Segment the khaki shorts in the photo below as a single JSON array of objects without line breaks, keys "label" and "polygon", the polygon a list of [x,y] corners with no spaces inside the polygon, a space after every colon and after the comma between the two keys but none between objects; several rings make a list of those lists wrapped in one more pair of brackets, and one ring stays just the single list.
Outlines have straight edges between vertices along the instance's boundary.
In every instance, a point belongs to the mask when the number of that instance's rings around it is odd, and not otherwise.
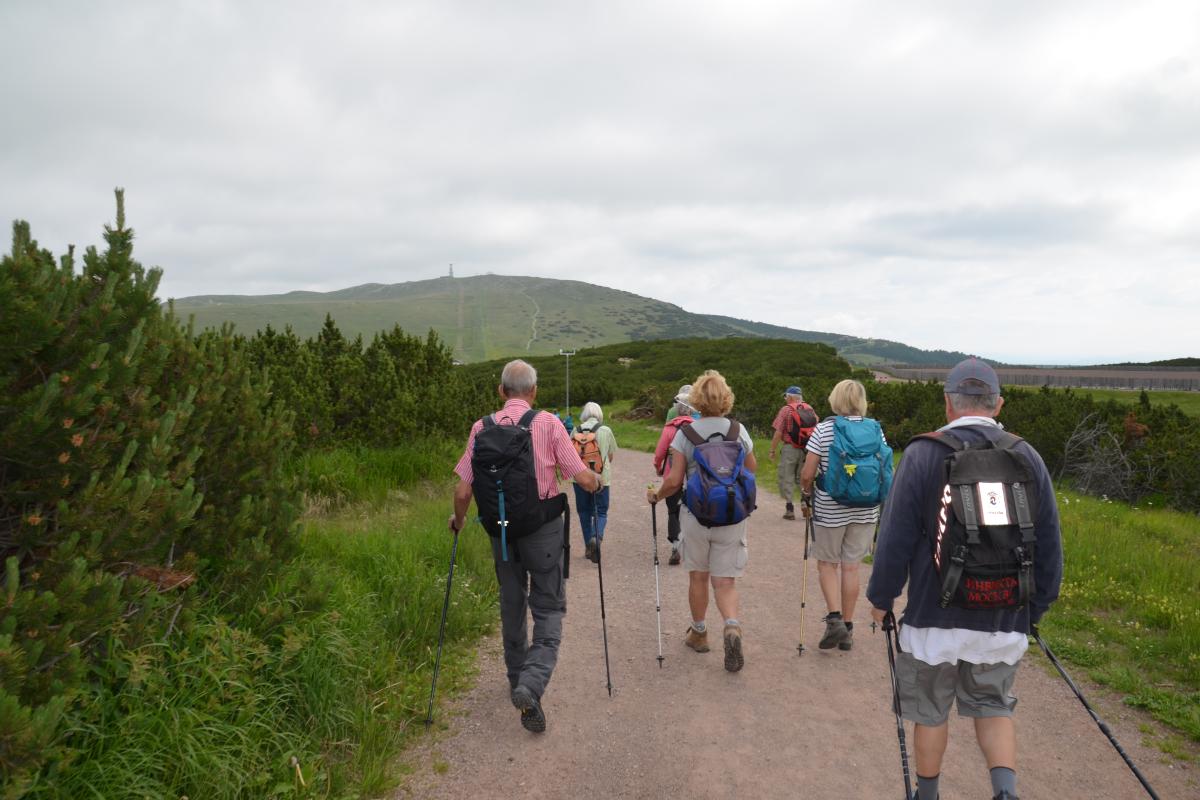
[{"label": "khaki shorts", "polygon": [[683,565],[687,571],[709,572],[713,577],[741,578],[748,560],[745,520],[734,525],[708,528],[700,524],[685,506],[680,512],[681,532],[681,550]]},{"label": "khaki shorts", "polygon": [[814,544],[811,554],[820,561],[832,563],[859,563],[868,555],[875,529],[875,523],[849,523],[843,526],[829,527],[814,523]]},{"label": "khaki shorts", "polygon": [[946,663],[930,665],[905,652],[896,655],[896,676],[903,718],[922,725],[934,727],[943,724],[948,718],[951,706],[957,700],[958,715],[971,718],[1011,717],[1018,700],[1011,694],[1018,665],[1003,664],[977,664],[961,661],[955,664]]}]

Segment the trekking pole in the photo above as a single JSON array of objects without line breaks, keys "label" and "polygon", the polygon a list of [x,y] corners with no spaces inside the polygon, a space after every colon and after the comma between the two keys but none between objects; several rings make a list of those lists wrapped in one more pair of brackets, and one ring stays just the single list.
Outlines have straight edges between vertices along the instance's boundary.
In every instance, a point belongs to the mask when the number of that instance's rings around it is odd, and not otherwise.
[{"label": "trekking pole", "polygon": [[597,555],[596,562],[598,569],[599,588],[604,647],[607,688],[609,696],[612,697],[612,687],[608,648],[603,582],[601,537],[597,535],[597,510],[595,504],[596,499],[593,494],[593,506],[592,510],[593,532]]},{"label": "trekking pole", "polygon": [[899,650],[895,616],[890,610],[885,616],[882,627],[887,641],[887,645],[893,698],[893,702],[905,789],[906,800],[912,800],[913,796],[907,753],[905,732],[902,719],[893,645],[893,635],[897,640],[894,649]]},{"label": "trekking pole", "polygon": [[434,700],[440,667],[440,659],[442,652],[451,591],[451,588],[455,565],[459,531],[454,531],[451,557],[445,597],[442,611],[437,649],[431,687],[430,696],[425,726],[430,726],[432,722]]},{"label": "trekking pole", "polygon": [[[810,542],[814,535],[811,511],[806,521],[802,579],[802,584],[800,614],[800,640],[797,647],[798,655],[802,657],[805,650],[804,635],[806,604],[807,569],[809,560]],[[806,502],[802,498],[802,503]]]},{"label": "trekking pole", "polygon": [[1103,720],[1092,707],[1045,642],[1041,637],[1036,625],[1031,625],[1032,635],[1048,658],[1071,689],[1100,729],[1109,740],[1151,798],[1158,800],[1159,797],[1146,778],[1135,765],[1130,757],[1118,742],[1108,725]]},{"label": "trekking pole", "polygon": [[658,651],[657,660],[661,670],[664,660],[662,652],[661,613],[661,606],[659,572],[659,560],[657,544],[657,525],[656,504],[651,504],[652,524],[652,536],[654,552],[653,562],[655,575],[657,631],[658,639]]}]

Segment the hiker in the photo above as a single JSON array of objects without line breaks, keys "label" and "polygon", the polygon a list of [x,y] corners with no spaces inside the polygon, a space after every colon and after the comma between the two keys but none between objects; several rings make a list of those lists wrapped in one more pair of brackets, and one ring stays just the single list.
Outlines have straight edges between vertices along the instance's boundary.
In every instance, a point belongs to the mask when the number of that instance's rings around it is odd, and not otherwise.
[{"label": "hiker", "polygon": [[[543,732],[547,723],[540,702],[556,663],[565,612],[564,553],[569,506],[557,487],[556,469],[586,491],[599,490],[600,477],[582,462],[563,426],[549,413],[532,410],[537,394],[537,371],[525,361],[515,359],[504,366],[498,390],[504,408],[472,425],[464,453],[455,468],[459,481],[454,491],[454,511],[449,520],[450,531],[461,531],[473,496],[482,522],[489,533],[499,590],[503,645],[512,702],[521,712],[521,725],[532,732]],[[532,643],[527,630],[526,607],[533,617]],[[495,475],[501,476],[506,493],[498,493]],[[505,462],[504,454],[519,454]]]},{"label": "hiker", "polygon": [[781,453],[777,472],[780,493],[787,504],[783,519],[795,520],[793,500],[794,492],[800,481],[800,475],[805,458],[806,446],[818,422],[816,412],[804,401],[801,388],[797,384],[788,387],[784,394],[785,404],[778,412],[772,425],[774,432],[769,451],[769,459],[774,462],[777,449]]},{"label": "hiker", "polygon": [[[609,427],[603,425],[603,411],[597,403],[589,402],[580,410],[580,424],[571,437],[574,445],[585,465],[601,476],[602,489],[594,493],[573,481],[576,505],[585,544],[585,557],[594,562],[599,561],[598,546],[603,540],[607,519],[610,495],[611,465],[618,446],[614,435]],[[593,530],[593,514],[596,525]]]},{"label": "hiker", "polygon": [[[944,388],[946,423],[937,433],[917,437],[907,447],[884,513],[867,594],[875,620],[882,622],[908,581],[907,600],[899,630],[896,669],[902,717],[915,723],[915,748],[918,797],[935,800],[948,735],[947,720],[952,702],[957,698],[959,716],[973,717],[976,736],[990,771],[993,796],[998,800],[1016,800],[1016,736],[1012,715],[1017,699],[1011,694],[1018,663],[1028,646],[1027,635],[1058,596],[1062,573],[1061,537],[1054,490],[1044,462],[1032,446],[1004,431],[996,419],[1003,404],[998,376],[990,366],[974,358],[962,361],[949,372]],[[994,549],[987,546],[988,578],[973,578],[968,527],[988,527],[987,543],[994,546],[1002,532],[1014,538],[1012,569],[1019,576],[996,579]],[[943,555],[941,549],[955,541],[966,543]],[[953,465],[971,466],[968,480]],[[989,458],[987,470],[977,467],[983,457]]]},{"label": "hiker", "polygon": [[[670,464],[670,445],[681,426],[689,424],[700,417],[699,413],[689,405],[688,399],[692,386],[688,384],[683,384],[674,399],[674,403],[668,414],[669,419],[664,426],[655,450],[653,463],[656,474],[661,477],[665,475]],[[668,540],[671,546],[671,552],[668,562],[669,566],[681,564],[680,545],[680,509],[683,499],[683,488],[682,484],[677,492],[665,498],[668,512]]]},{"label": "hiker", "polygon": [[[842,436],[863,438],[878,448],[878,454],[886,453],[887,476],[891,475],[891,454],[879,424],[866,416],[867,398],[864,386],[856,380],[844,380],[835,385],[827,400],[834,415],[819,422],[809,440],[801,480],[804,502],[802,514],[813,517],[813,553],[817,560],[819,584],[827,606],[826,629],[819,643],[819,649],[851,650],[853,645],[853,617],[859,593],[859,565],[868,554],[879,515],[880,495],[848,506],[850,500],[831,486],[835,474],[839,479],[845,474],[842,469],[830,471],[831,445]],[[844,465],[852,476],[858,465]]]},{"label": "hiker", "polygon": [[[689,603],[692,619],[684,643],[698,653],[709,652],[706,624],[708,587],[711,581],[716,604],[724,620],[723,638],[726,670],[737,673],[743,666],[742,631],[738,616],[738,593],[735,582],[743,573],[748,559],[746,514],[753,509],[753,473],[757,468],[751,436],[739,423],[726,417],[732,409],[735,396],[721,374],[710,369],[693,382],[686,402],[702,416],[677,430],[670,446],[670,465],[660,488],[647,488],[647,499],[652,504],[682,491],[686,475],[688,489],[680,515],[683,564],[689,573]],[[718,441],[738,443],[749,490],[739,482],[742,520],[729,524],[718,523],[707,527],[696,515],[705,513],[700,488],[704,484],[697,448],[708,448]],[[723,487],[718,500],[724,500],[726,493]],[[733,507],[723,509],[732,514]]]}]

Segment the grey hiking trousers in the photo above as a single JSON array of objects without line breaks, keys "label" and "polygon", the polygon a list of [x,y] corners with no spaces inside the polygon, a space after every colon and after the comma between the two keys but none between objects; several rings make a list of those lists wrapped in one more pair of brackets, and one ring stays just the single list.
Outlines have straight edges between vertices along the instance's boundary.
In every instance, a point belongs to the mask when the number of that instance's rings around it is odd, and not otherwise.
[{"label": "grey hiking trousers", "polygon": [[777,473],[780,494],[790,506],[793,502],[794,491],[800,484],[800,475],[806,456],[806,451],[792,446],[786,442],[781,443],[780,458]]},{"label": "grey hiking trousers", "polygon": [[[496,575],[498,580],[504,654],[510,686],[524,685],[539,699],[544,692],[556,664],[566,606],[565,582],[563,575],[563,519],[560,515],[534,533],[508,543],[508,562],[503,561],[499,537],[491,539]],[[533,618],[532,643],[528,635],[527,608]]]}]

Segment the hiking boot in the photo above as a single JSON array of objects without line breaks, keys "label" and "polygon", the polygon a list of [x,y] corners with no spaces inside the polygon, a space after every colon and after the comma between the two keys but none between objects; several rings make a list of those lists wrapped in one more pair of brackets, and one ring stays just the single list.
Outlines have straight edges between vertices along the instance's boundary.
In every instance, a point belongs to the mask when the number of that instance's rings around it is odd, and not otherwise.
[{"label": "hiking boot", "polygon": [[598,548],[594,539],[588,541],[585,546],[585,558],[586,558],[594,563],[598,563],[599,555]]},{"label": "hiking boot", "polygon": [[790,502],[786,504],[786,509],[783,515],[783,519],[788,520],[795,520],[794,505]]},{"label": "hiking boot", "polygon": [[725,659],[724,664],[725,669],[730,672],[739,672],[744,665],[744,658],[742,650],[742,637],[740,625],[726,625],[723,634]]},{"label": "hiking boot", "polygon": [[696,631],[694,627],[689,626],[684,642],[686,646],[699,653],[706,653],[711,651],[707,641],[707,630],[702,632]]},{"label": "hiking boot", "polygon": [[853,646],[853,622],[845,622],[847,632],[845,640],[838,644],[838,649],[844,651],[850,651]]},{"label": "hiking boot", "polygon": [[1019,800],[1018,796],[1014,795],[1010,793],[1005,790],[1003,790],[992,799],[995,800]]},{"label": "hiking boot", "polygon": [[669,565],[679,565],[681,562],[681,556],[680,552],[678,548],[672,548],[670,556],[668,562]]},{"label": "hiking boot", "polygon": [[847,640],[849,634],[845,623],[842,619],[840,612],[835,612],[828,615],[824,618],[826,625],[826,630],[819,643],[819,649],[831,649]]},{"label": "hiking boot", "polygon": [[511,698],[513,705],[521,711],[521,725],[527,730],[534,733],[543,733],[546,729],[546,719],[539,701],[527,687],[519,685],[512,693]]}]

